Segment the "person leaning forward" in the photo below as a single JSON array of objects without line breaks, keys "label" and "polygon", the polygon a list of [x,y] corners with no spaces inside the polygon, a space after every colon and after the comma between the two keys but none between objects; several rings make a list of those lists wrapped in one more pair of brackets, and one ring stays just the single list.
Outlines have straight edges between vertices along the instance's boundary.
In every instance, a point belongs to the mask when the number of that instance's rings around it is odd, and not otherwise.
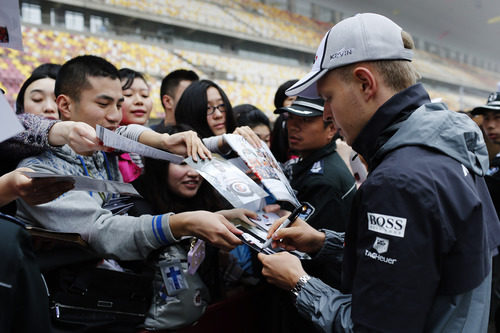
[{"label": "person leaning forward", "polygon": [[[423,86],[416,83],[418,76],[411,63],[413,43],[410,36],[392,21],[380,15],[365,12],[343,20],[326,33],[318,49],[312,71],[288,90],[287,94],[313,98],[319,95],[325,100],[324,118],[333,120],[348,144],[367,160],[370,173],[356,194],[343,248],[343,235],[331,231],[319,232],[300,220],[273,235],[273,247],[279,244],[289,250],[295,248],[312,254],[315,260],[322,260],[326,263],[339,260],[344,253],[342,287],[338,290],[307,274],[296,257],[286,252],[270,255],[259,254],[266,280],[284,289],[292,289],[299,313],[324,331],[349,332],[379,331],[388,332],[485,332],[487,328],[490,292],[492,251],[500,242],[500,225],[483,178],[488,166],[487,150],[480,130],[467,116],[447,110],[443,104],[432,103]],[[268,232],[271,236],[283,219],[279,219]]]}]

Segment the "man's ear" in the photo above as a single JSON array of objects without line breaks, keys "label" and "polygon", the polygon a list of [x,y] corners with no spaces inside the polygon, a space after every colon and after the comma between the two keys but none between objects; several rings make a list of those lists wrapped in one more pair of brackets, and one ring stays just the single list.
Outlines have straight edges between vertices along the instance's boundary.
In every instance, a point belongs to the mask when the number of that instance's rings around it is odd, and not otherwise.
[{"label": "man's ear", "polygon": [[59,111],[63,120],[70,120],[71,118],[72,112],[74,107],[73,106],[74,102],[73,101],[69,96],[62,94],[56,98],[56,103]]},{"label": "man's ear", "polygon": [[373,97],[376,93],[378,89],[378,84],[377,80],[375,76],[369,67],[361,66],[357,66],[359,67],[354,68],[353,72],[352,72],[355,82],[359,88],[359,92],[363,95],[366,101]]},{"label": "man's ear", "polygon": [[174,99],[170,96],[167,94],[166,94],[162,96],[162,103],[165,110],[173,110],[173,106]]},{"label": "man's ear", "polygon": [[332,122],[328,124],[326,130],[328,131],[327,136],[329,141],[331,141],[335,135],[337,131],[337,129],[334,123]]}]

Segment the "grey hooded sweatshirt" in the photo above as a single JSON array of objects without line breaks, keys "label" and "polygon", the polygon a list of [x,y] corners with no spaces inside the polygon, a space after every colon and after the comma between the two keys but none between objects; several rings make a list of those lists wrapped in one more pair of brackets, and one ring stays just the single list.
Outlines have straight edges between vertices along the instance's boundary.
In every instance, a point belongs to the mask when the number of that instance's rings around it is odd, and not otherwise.
[{"label": "grey hooded sweatshirt", "polygon": [[[168,220],[170,215],[166,214],[158,216],[146,215],[135,217],[119,215],[113,215],[109,210],[102,208],[106,193],[101,193],[82,191],[69,191],[53,201],[45,204],[34,206],[29,205],[21,199],[17,200],[18,208],[16,216],[36,226],[40,226],[55,231],[79,233],[95,251],[103,256],[124,260],[144,259],[153,250],[175,241],[170,231]],[[66,145],[45,152],[40,155],[24,159],[18,167],[28,167],[36,171],[58,174],[84,175],[88,174],[94,178],[119,181],[122,179],[119,170],[116,156],[97,152],[90,156],[79,156],[70,147]],[[118,133],[137,141],[139,136],[146,128],[139,126],[129,126],[118,129]]]}]

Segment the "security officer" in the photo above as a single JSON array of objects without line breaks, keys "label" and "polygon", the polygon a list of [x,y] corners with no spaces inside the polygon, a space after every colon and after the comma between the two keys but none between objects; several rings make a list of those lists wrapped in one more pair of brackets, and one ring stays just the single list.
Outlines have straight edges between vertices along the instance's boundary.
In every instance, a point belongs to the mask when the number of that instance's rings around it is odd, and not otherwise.
[{"label": "security officer", "polygon": [[[287,113],[287,126],[289,148],[300,156],[291,160],[284,166],[291,185],[301,203],[307,205],[308,209],[300,217],[315,229],[320,229],[324,228],[338,232],[345,232],[349,217],[351,206],[356,190],[355,180],[340,156],[336,151],[335,137],[336,129],[331,120],[323,121],[323,100],[298,97],[290,106],[277,109],[274,113]],[[324,282],[335,287],[340,287],[341,263],[327,266],[310,261],[304,263],[307,272],[319,278]]]},{"label": "security officer", "polygon": [[[495,144],[500,144],[500,92],[492,92],[488,97],[486,104],[474,108],[471,113],[474,116],[482,115],[483,119],[482,125],[486,138]],[[498,216],[500,216],[500,152],[490,161],[490,167],[485,176],[485,180]],[[491,313],[495,323],[496,332],[500,332],[500,312],[499,308],[500,300],[500,257],[496,256],[493,260],[493,265],[491,309]]]},{"label": "security officer", "polygon": [[[300,217],[315,229],[325,228],[339,232],[345,232],[353,199],[356,191],[356,186],[354,178],[336,150],[336,146],[334,138],[337,131],[331,120],[323,120],[324,101],[320,99],[310,99],[299,97],[290,106],[277,109],[274,113],[285,114],[287,121],[287,128],[289,148],[300,157],[288,161],[285,166],[285,170],[298,199],[303,204],[307,205],[308,209]],[[314,330],[312,323],[301,318],[290,304],[288,294],[285,301],[282,296],[280,311],[284,319],[280,321],[280,331],[285,332],[304,332]],[[307,272],[333,287],[340,287],[341,273],[341,262],[328,265],[314,261],[303,261],[304,268]],[[292,207],[283,207],[289,209]]]},{"label": "security officer", "polygon": [[[345,231],[349,216],[350,207],[356,191],[355,180],[342,159],[336,151],[336,145],[334,139],[336,130],[332,121],[323,121],[323,100],[298,97],[290,106],[277,109],[275,113],[287,113],[287,123],[289,147],[298,154],[299,158],[290,160],[285,167],[292,187],[295,191],[300,202],[308,205],[308,211],[301,217],[316,229],[327,228],[340,232]],[[334,221],[330,218],[333,214],[337,217]]]},{"label": "security officer", "polygon": [[[482,126],[486,136],[493,144],[500,144],[500,92],[493,92],[488,97],[487,104],[476,107],[472,110],[471,114],[475,116],[482,115],[483,119]],[[500,213],[500,152],[491,160],[490,167],[485,177],[486,182],[496,208],[497,214]]]}]

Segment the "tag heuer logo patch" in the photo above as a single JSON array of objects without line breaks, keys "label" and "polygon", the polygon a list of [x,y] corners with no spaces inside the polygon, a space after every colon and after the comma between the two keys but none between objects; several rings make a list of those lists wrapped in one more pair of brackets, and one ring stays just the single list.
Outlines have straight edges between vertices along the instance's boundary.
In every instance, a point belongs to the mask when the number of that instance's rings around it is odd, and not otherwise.
[{"label": "tag heuer logo patch", "polygon": [[315,162],[309,171],[310,174],[323,174],[323,160],[322,160]]},{"label": "tag heuer logo patch", "polygon": [[404,238],[405,231],[407,219],[405,218],[379,214],[373,213],[367,213],[368,221],[368,229],[375,232],[388,235]]},{"label": "tag heuer logo patch", "polygon": [[382,238],[378,237],[377,236],[373,245],[373,249],[378,252],[376,253],[382,254],[386,252],[387,252],[389,244],[389,240]]}]

